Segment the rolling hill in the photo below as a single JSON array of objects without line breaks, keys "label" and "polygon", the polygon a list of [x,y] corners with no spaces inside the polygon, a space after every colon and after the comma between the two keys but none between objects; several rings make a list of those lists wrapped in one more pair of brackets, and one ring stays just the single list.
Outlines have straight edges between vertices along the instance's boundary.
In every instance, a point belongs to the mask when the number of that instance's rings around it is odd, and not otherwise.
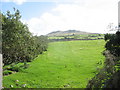
[{"label": "rolling hill", "polygon": [[50,33],[47,34],[47,36],[60,36],[71,35],[75,35],[88,34],[99,34],[97,33],[91,33],[82,31],[74,30],[69,30],[65,31],[54,31]]}]

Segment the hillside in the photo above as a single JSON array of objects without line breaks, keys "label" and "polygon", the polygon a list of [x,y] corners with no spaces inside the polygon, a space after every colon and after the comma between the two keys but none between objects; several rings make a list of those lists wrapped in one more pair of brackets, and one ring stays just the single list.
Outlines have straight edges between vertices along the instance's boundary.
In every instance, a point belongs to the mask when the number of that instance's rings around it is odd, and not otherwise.
[{"label": "hillside", "polygon": [[65,31],[54,31],[50,33],[47,34],[47,36],[58,36],[71,35],[75,35],[88,34],[98,34],[96,33],[91,33],[82,31],[74,30],[69,30]]}]

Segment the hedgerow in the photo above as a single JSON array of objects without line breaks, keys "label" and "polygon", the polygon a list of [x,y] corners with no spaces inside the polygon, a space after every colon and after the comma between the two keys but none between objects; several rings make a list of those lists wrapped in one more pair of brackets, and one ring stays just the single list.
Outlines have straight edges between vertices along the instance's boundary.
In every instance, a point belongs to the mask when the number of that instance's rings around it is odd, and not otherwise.
[{"label": "hedgerow", "polygon": [[97,75],[90,80],[87,85],[87,88],[98,88],[96,89],[101,88],[120,88],[120,31],[118,31],[114,34],[105,34],[105,38],[104,38],[106,42],[105,48],[107,49],[103,52],[103,55],[105,55],[106,59],[104,63],[104,66]]}]

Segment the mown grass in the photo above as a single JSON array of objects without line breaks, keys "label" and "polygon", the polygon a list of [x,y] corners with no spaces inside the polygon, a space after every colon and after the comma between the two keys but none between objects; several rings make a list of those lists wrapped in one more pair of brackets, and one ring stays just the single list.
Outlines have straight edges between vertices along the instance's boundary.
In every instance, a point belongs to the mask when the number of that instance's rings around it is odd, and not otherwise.
[{"label": "mown grass", "polygon": [[[24,86],[26,83],[26,86],[24,87],[31,88],[85,88],[88,81],[90,79],[94,76],[98,69],[96,68],[101,68],[103,65],[104,60],[104,56],[100,53],[104,50],[104,44],[105,44],[104,40],[91,40],[87,41],[87,40],[85,41],[71,41],[57,42],[49,43],[48,51],[43,53],[43,54],[38,56],[33,62],[29,63],[30,64],[29,68],[8,76],[4,76],[3,83],[3,87],[10,88],[11,84],[13,87],[14,88],[20,88]],[[102,64],[97,64],[100,62],[102,62]]]}]

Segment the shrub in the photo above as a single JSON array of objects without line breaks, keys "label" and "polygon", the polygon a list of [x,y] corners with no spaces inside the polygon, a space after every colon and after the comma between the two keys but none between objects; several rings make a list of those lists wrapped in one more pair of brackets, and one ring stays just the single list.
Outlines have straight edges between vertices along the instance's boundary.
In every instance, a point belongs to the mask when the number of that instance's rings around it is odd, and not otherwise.
[{"label": "shrub", "polygon": [[120,56],[120,31],[117,31],[116,34],[106,34],[105,37],[106,45],[105,46],[106,50],[109,50],[110,52],[111,53],[116,56],[118,56],[116,57]]}]

